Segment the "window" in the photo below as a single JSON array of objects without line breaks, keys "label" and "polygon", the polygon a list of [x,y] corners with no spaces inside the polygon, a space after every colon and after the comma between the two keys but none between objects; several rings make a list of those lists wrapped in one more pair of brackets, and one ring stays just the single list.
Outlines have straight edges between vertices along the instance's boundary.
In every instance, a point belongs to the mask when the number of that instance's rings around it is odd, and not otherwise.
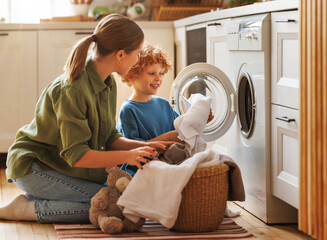
[{"label": "window", "polygon": [[69,15],[69,0],[0,0],[0,18],[5,18],[7,23],[38,23],[41,19],[50,18],[53,16],[62,16]]},{"label": "window", "polygon": [[8,13],[9,13],[7,9],[8,9],[8,4],[9,0],[0,0],[0,19],[3,19],[8,20],[9,18]]}]

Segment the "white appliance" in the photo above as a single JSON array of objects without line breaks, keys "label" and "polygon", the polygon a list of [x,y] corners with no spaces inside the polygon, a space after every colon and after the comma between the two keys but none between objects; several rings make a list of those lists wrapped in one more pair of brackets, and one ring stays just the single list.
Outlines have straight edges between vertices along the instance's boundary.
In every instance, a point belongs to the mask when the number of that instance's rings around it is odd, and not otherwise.
[{"label": "white appliance", "polygon": [[270,174],[270,13],[230,19],[226,27],[226,51],[221,66],[205,63],[197,63],[187,66],[178,74],[171,88],[170,99],[172,105],[177,112],[181,114],[187,111],[181,97],[187,98],[193,93],[201,93],[212,98],[212,110],[215,118],[204,129],[204,139],[208,142],[215,142],[226,133],[229,134],[228,152],[237,163],[241,169],[246,195],[246,201],[236,203],[266,223],[280,223],[297,222],[297,210],[279,199],[271,195],[270,188],[271,183]]}]

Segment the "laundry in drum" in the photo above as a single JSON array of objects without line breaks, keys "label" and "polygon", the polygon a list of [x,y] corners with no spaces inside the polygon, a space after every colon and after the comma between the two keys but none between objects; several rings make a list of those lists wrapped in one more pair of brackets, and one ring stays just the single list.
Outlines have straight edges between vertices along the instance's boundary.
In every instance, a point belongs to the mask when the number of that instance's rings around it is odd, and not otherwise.
[{"label": "laundry in drum", "polygon": [[186,109],[186,111],[191,107],[191,103],[182,95],[181,94],[181,98],[183,102]]},{"label": "laundry in drum", "polygon": [[205,96],[206,96],[207,91],[210,91],[210,89],[207,84],[205,80],[208,76],[203,74],[199,74],[199,75],[194,76],[192,80],[185,86],[185,91],[182,95],[186,95],[188,99],[192,94],[194,94],[199,93]]}]

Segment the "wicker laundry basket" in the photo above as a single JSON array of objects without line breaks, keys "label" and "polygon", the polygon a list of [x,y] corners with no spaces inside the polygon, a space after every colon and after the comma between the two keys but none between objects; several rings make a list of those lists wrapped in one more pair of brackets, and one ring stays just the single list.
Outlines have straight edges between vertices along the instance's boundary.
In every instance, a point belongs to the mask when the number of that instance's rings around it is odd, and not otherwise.
[{"label": "wicker laundry basket", "polygon": [[172,229],[173,230],[185,232],[204,232],[213,231],[217,229],[221,223],[224,217],[228,192],[228,174],[229,166],[225,164],[219,164],[219,165],[196,169],[182,193],[182,199],[177,219]]}]

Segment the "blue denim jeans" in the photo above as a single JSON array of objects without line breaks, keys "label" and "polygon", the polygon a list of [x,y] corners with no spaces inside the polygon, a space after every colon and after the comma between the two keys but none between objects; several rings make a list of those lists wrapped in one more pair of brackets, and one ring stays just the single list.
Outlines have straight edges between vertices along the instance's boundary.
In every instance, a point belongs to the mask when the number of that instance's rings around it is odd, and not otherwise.
[{"label": "blue denim jeans", "polygon": [[40,170],[35,163],[34,163],[30,174],[24,176],[20,178],[14,179],[14,183],[21,189],[26,192],[29,197],[29,200],[33,200],[37,223],[54,223],[58,222],[65,223],[89,223],[89,211],[91,198],[102,188],[108,186],[85,180],[67,176],[56,171],[48,171]]}]

